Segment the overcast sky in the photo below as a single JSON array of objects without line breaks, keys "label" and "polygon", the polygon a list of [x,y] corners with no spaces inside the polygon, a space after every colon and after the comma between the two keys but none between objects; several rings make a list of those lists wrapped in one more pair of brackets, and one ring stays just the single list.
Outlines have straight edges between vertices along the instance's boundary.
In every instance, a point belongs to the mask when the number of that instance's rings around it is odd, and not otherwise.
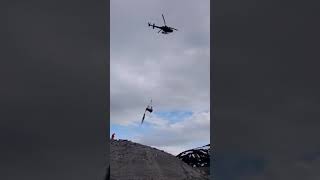
[{"label": "overcast sky", "polygon": [[[111,123],[111,133],[115,132],[117,138],[122,138],[157,147],[171,153],[175,154],[187,149],[204,145],[210,141],[210,76],[210,13],[209,0],[201,1],[188,0],[184,1],[160,0],[137,0],[133,1],[117,0],[111,0],[110,61]],[[153,23],[159,26],[163,25],[161,14],[165,14],[166,24],[179,30],[167,35],[162,34],[148,26],[148,22]],[[139,126],[145,108],[152,97],[154,113],[147,116],[142,127]]]}]

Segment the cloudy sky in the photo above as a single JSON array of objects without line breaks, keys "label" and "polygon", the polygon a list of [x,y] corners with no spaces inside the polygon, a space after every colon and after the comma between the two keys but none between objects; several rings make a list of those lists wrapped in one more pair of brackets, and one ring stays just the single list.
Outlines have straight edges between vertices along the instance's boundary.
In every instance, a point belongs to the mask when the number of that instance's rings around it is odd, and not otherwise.
[{"label": "cloudy sky", "polygon": [[[171,153],[176,154],[186,149],[204,145],[210,142],[210,32],[210,0],[200,1],[189,0],[184,2],[168,0],[137,0],[133,1],[121,0],[111,0],[110,31],[110,90],[111,100],[110,104],[111,114],[110,124],[111,126],[110,133],[116,132],[116,138],[127,139],[159,148]],[[168,35],[158,34],[156,29],[147,26],[149,22],[160,26],[164,23],[160,14],[164,14],[168,26],[176,27],[178,31]],[[152,97],[154,112],[146,117],[144,125],[140,126],[141,119],[145,108]]]}]

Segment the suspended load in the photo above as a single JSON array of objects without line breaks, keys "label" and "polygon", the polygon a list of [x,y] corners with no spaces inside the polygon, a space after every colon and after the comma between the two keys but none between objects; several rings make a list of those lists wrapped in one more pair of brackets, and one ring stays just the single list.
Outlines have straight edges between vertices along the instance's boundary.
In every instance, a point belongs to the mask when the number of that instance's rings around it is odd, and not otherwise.
[{"label": "suspended load", "polygon": [[145,116],[147,112],[152,113],[153,111],[152,105],[152,101],[151,99],[150,103],[146,108],[142,118],[141,124],[143,124],[145,117]]}]

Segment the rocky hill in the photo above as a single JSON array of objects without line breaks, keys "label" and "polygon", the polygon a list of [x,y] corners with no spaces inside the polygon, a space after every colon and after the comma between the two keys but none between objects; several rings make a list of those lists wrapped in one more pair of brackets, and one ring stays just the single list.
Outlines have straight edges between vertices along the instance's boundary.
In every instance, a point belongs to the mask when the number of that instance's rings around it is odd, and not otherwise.
[{"label": "rocky hill", "polygon": [[152,147],[147,146],[129,141],[125,140],[110,140],[110,179],[113,180],[208,180],[208,175],[197,169],[187,164],[176,157],[170,154]]}]

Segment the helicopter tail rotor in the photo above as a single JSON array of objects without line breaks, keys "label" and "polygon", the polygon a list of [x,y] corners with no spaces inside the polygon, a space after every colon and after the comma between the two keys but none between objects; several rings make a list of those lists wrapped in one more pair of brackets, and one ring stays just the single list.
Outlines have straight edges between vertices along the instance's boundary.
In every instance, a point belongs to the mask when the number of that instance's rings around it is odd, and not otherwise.
[{"label": "helicopter tail rotor", "polygon": [[148,21],[148,26],[152,26],[153,30],[155,26],[154,22],[152,25],[151,25]]}]

